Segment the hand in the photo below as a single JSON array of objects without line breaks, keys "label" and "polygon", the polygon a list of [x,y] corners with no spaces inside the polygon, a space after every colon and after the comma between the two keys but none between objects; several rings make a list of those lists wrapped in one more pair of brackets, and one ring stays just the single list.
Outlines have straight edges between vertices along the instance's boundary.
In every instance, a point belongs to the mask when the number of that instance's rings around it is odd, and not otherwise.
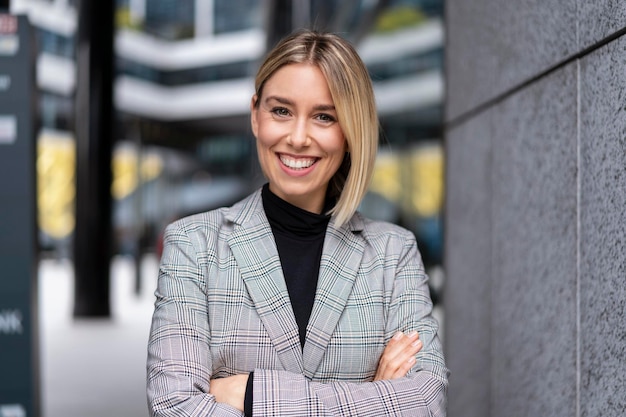
[{"label": "hand", "polygon": [[249,375],[250,374],[240,374],[223,378],[213,379],[210,382],[210,388],[209,393],[212,394],[217,402],[228,404],[237,409],[243,412],[244,408],[244,402],[246,387]]},{"label": "hand", "polygon": [[419,338],[419,334],[414,331],[406,335],[401,332],[396,333],[389,342],[380,358],[374,381],[395,379],[404,377],[416,362],[415,354],[421,349],[423,345]]}]

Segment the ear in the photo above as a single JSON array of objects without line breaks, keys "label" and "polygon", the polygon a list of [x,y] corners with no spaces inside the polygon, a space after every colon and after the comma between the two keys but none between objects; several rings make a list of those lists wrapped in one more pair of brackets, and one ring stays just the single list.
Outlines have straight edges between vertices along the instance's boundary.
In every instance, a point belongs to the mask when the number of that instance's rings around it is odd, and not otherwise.
[{"label": "ear", "polygon": [[252,132],[255,137],[257,137],[258,130],[257,111],[258,110],[256,106],[258,98],[256,94],[252,96],[250,107],[251,120],[251,124]]}]

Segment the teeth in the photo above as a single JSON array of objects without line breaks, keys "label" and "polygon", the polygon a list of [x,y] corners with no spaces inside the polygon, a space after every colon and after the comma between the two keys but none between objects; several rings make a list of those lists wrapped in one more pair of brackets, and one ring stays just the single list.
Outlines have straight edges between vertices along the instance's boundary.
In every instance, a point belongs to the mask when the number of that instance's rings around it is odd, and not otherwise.
[{"label": "teeth", "polygon": [[302,169],[307,168],[311,166],[315,163],[315,158],[302,158],[296,159],[280,155],[280,159],[283,164],[292,169]]}]

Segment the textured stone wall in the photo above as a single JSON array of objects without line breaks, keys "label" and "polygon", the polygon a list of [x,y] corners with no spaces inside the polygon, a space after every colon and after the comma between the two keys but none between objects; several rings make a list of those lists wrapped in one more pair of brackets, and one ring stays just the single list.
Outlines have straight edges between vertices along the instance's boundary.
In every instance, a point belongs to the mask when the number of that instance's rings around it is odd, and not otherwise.
[{"label": "textured stone wall", "polygon": [[617,417],[626,415],[626,2],[604,0],[446,0],[447,35],[446,168],[447,183],[445,252],[446,282],[444,301],[446,316],[445,348],[451,372],[448,417],[533,416]]}]

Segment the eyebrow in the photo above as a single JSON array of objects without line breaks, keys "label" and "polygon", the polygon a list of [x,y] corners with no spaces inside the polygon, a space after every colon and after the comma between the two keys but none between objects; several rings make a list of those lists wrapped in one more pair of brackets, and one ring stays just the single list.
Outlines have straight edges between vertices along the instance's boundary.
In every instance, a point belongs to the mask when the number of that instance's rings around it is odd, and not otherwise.
[{"label": "eyebrow", "polygon": [[[268,96],[265,100],[266,103],[272,100],[274,100],[280,103],[286,105],[293,106],[296,104],[291,100],[283,97],[277,96],[273,95],[275,96]],[[314,110],[319,111],[335,111],[335,106],[332,104],[322,104],[314,106]]]}]

